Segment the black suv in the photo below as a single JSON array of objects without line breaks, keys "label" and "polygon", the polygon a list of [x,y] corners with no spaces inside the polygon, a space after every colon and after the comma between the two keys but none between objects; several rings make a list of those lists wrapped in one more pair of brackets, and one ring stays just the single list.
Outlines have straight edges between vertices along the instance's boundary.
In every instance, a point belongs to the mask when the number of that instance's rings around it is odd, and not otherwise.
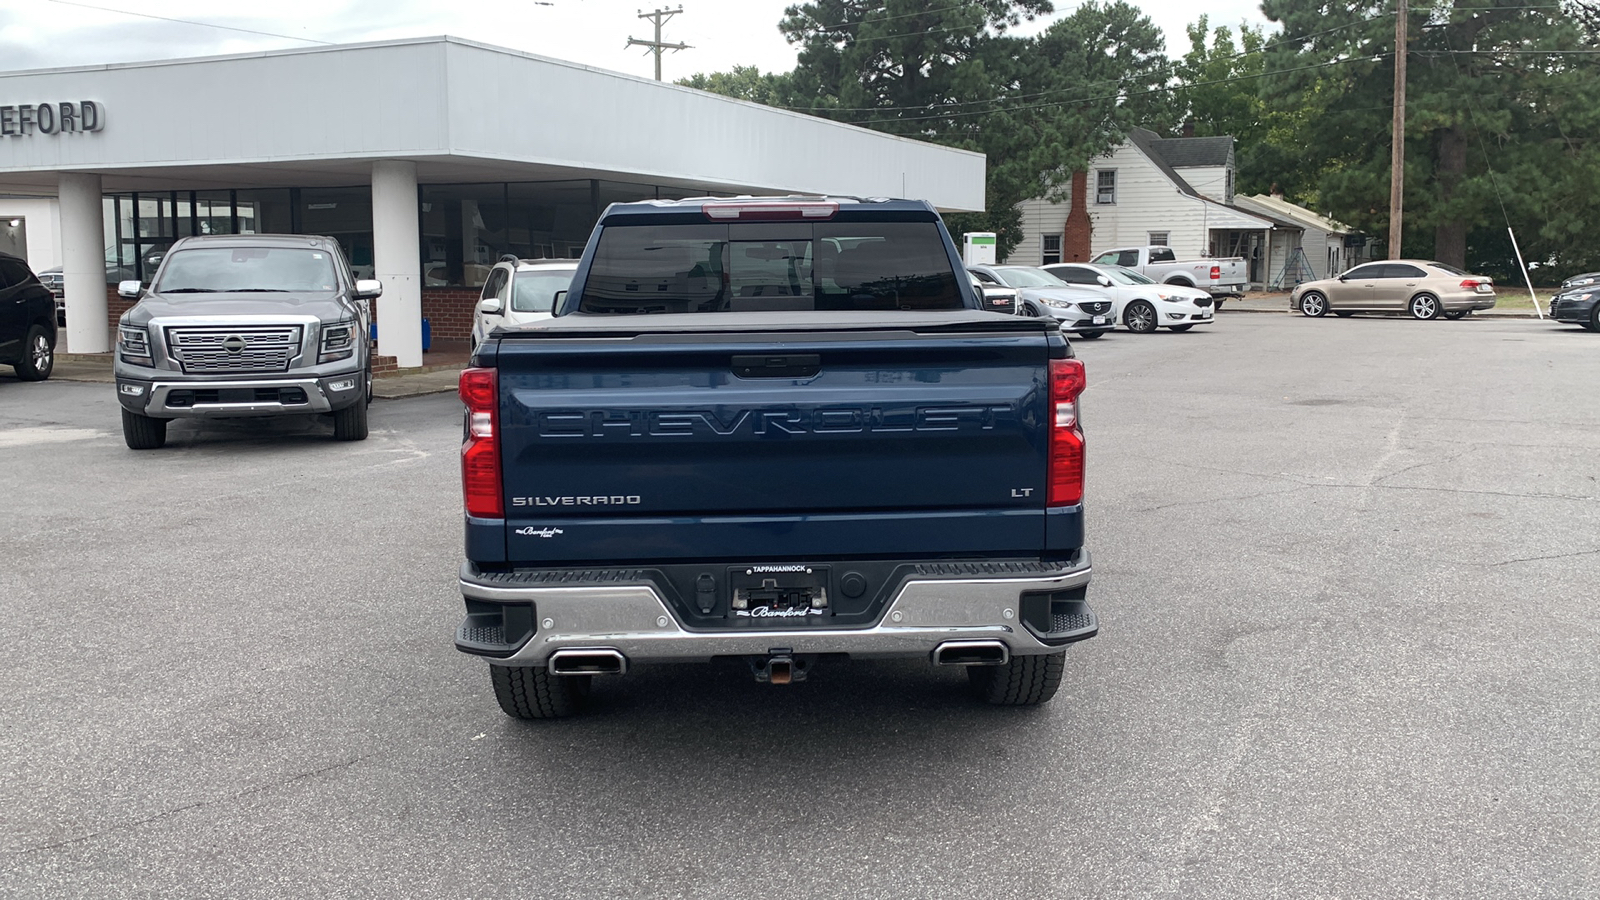
[{"label": "black suv", "polygon": [[22,258],[0,252],[0,364],[11,364],[20,380],[40,381],[49,377],[53,368],[55,347],[58,335],[54,296],[39,280]]}]

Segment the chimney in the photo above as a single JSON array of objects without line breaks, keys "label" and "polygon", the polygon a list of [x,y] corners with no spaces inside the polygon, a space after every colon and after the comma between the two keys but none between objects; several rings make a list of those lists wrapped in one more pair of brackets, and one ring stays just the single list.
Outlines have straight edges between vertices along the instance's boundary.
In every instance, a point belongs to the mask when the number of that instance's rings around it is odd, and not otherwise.
[{"label": "chimney", "polygon": [[1090,255],[1092,224],[1087,212],[1086,199],[1088,191],[1086,171],[1075,171],[1071,179],[1069,212],[1065,224],[1063,242],[1063,262],[1088,262]]},{"label": "chimney", "polygon": [[1273,183],[1269,190],[1269,196],[1273,199],[1281,201],[1284,199],[1284,195],[1281,189],[1277,183]]},{"label": "chimney", "polygon": [[1185,138],[1191,138],[1195,136],[1195,121],[1191,118],[1185,120],[1182,126],[1181,136]]}]

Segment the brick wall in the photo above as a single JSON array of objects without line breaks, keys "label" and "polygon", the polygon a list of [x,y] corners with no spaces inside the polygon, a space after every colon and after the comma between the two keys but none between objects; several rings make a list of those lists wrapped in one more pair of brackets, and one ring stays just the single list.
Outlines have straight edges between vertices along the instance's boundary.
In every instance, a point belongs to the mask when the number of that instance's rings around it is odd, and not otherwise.
[{"label": "brick wall", "polygon": [[429,320],[432,340],[437,341],[465,341],[470,338],[475,307],[480,295],[480,290],[469,288],[425,288],[422,293],[422,315]]},{"label": "brick wall", "polygon": [[107,285],[107,295],[108,327],[115,327],[121,315],[133,306],[133,301],[123,299],[117,293],[117,287],[113,285]]}]

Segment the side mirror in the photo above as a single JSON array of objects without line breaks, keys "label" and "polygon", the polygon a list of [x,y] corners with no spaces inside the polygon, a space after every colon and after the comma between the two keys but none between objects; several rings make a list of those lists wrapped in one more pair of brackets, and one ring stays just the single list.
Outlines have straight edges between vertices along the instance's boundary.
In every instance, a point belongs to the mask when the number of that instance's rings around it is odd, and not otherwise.
[{"label": "side mirror", "polygon": [[482,300],[478,303],[476,308],[479,313],[486,315],[503,315],[503,301],[497,297],[490,297]]},{"label": "side mirror", "polygon": [[372,279],[360,279],[355,282],[354,298],[358,300],[375,299],[381,297],[383,290],[383,285],[380,280]]},{"label": "side mirror", "polygon": [[1112,286],[1112,281],[1108,276],[1102,275],[1098,275],[1096,280],[1101,286],[1106,287]]},{"label": "side mirror", "polygon": [[140,296],[142,284],[139,280],[126,280],[120,282],[117,289],[118,296],[124,299],[136,300]]},{"label": "side mirror", "polygon": [[566,290],[559,290],[554,293],[552,300],[552,311],[559,307],[569,292]]},{"label": "side mirror", "polygon": [[1341,274],[1336,278],[1341,282],[1347,282],[1348,278],[1347,274]]}]

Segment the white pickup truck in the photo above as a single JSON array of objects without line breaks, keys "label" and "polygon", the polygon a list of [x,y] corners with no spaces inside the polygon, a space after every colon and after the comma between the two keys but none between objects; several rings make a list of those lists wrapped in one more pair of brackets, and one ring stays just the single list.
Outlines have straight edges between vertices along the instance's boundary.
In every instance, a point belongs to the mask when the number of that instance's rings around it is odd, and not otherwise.
[{"label": "white pickup truck", "polygon": [[[1242,258],[1204,258],[1179,261],[1172,249],[1166,246],[1144,246],[1108,250],[1093,258],[1091,262],[1102,265],[1114,265],[1138,271],[1156,282],[1201,288],[1208,291],[1214,298],[1241,297],[1248,282],[1246,261]],[[1222,304],[1220,299],[1215,306],[1220,309]]]}]

